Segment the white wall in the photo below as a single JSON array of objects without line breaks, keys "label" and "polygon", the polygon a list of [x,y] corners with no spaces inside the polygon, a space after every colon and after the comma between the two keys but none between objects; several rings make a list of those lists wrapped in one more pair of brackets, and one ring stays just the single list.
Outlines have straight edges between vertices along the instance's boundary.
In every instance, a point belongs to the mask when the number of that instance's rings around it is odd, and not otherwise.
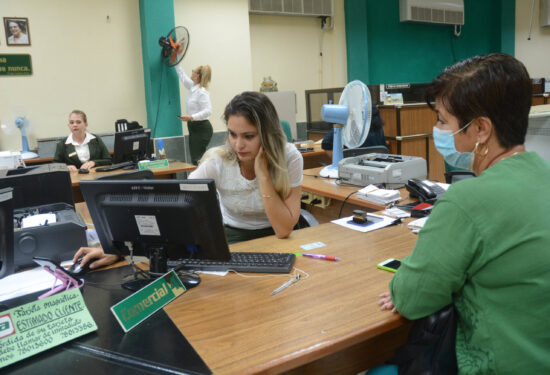
[{"label": "white wall", "polygon": [[[36,138],[42,138],[68,135],[67,121],[69,112],[74,109],[83,109],[88,115],[89,130],[93,132],[113,132],[115,119],[124,118],[146,124],[146,116],[138,0],[46,0],[0,0],[0,13],[2,17],[28,17],[32,45],[28,47],[7,47],[4,26],[0,31],[0,54],[31,54],[33,76],[0,76],[0,120],[6,121],[18,112],[25,111],[32,125],[32,132],[29,136],[30,148],[36,148]],[[21,150],[20,133],[8,136],[0,132],[0,150]]]},{"label": "white wall", "polygon": [[347,77],[344,6],[344,0],[334,0],[334,7],[335,13],[333,30],[327,30],[321,29],[321,18],[307,17],[259,15],[250,14],[250,26],[253,82],[253,90],[259,90],[263,77],[271,76],[277,83],[279,91],[295,91],[297,98],[297,122],[306,122],[305,90],[336,87],[343,87],[347,82]]},{"label": "white wall", "polygon": [[[192,69],[200,65],[210,65],[212,69],[212,78],[209,89],[214,113],[209,117],[215,131],[222,131],[226,129],[222,117],[225,106],[235,95],[243,91],[252,90],[252,75],[248,10],[248,0],[174,0],[175,26],[184,26],[188,28],[190,35],[190,43],[189,48],[181,64],[189,76]],[[180,83],[180,91],[182,103],[182,112],[186,107],[187,89]],[[183,132],[187,135],[187,129],[184,125]]]},{"label": "white wall", "polygon": [[530,40],[528,40],[531,18],[531,10],[532,0],[516,0],[516,16],[515,57],[524,63],[531,77],[536,78],[550,78],[550,27],[540,27],[539,17],[540,13],[540,0],[535,0],[533,21]]}]

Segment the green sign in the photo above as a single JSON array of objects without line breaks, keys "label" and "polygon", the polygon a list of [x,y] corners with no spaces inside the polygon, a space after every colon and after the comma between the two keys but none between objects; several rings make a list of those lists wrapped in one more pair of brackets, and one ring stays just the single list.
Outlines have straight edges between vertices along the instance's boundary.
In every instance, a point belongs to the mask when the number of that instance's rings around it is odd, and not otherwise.
[{"label": "green sign", "polygon": [[110,308],[112,312],[125,332],[127,332],[133,328],[177,297],[185,292],[185,288],[174,271],[170,271],[133,294]]},{"label": "green sign", "polygon": [[85,304],[79,289],[73,289],[68,291],[26,304],[0,313],[0,368],[36,354],[98,329]]},{"label": "green sign", "polygon": [[32,71],[31,58],[30,54],[0,54],[0,76],[7,75],[32,75]]},{"label": "green sign", "polygon": [[158,159],[160,160],[148,161],[141,161],[138,163],[138,167],[140,170],[149,169],[153,169],[157,168],[168,167],[169,165],[168,159]]}]

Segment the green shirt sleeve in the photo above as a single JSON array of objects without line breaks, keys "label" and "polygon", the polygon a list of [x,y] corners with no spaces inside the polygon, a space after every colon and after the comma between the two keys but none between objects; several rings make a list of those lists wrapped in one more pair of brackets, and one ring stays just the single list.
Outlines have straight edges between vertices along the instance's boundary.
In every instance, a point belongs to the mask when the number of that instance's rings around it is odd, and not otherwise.
[{"label": "green shirt sleeve", "polygon": [[459,292],[469,276],[471,264],[481,241],[475,225],[469,216],[453,202],[447,201],[443,198],[437,204],[422,230],[420,231],[418,240],[411,255],[405,258],[390,284],[390,290],[393,302],[399,312],[404,316],[410,319],[417,319],[431,314],[439,310],[453,301],[453,295]]}]

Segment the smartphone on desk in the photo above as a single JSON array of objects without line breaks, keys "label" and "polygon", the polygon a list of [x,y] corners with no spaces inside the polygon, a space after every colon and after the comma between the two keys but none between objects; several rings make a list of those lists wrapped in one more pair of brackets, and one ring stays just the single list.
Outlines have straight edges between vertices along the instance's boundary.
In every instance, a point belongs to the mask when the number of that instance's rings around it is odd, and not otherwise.
[{"label": "smartphone on desk", "polygon": [[395,273],[401,264],[401,260],[391,258],[379,263],[378,262],[377,268],[391,272]]}]

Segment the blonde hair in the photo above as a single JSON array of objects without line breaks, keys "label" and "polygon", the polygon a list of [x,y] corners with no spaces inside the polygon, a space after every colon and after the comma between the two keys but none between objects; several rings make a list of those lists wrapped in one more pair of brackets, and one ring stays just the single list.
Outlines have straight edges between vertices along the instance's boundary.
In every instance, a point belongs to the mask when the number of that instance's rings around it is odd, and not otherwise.
[{"label": "blonde hair", "polygon": [[208,65],[201,65],[196,68],[195,71],[197,71],[200,77],[200,84],[199,82],[200,87],[204,87],[204,88],[208,89],[208,86],[211,80],[211,67]]},{"label": "blonde hair", "polygon": [[69,119],[72,114],[76,114],[81,116],[83,120],[83,122],[87,124],[87,117],[85,113],[81,110],[74,109],[69,115]]},{"label": "blonde hair", "polygon": [[[263,94],[258,92],[243,92],[232,99],[227,105],[224,112],[224,118],[226,125],[230,116],[243,116],[252,124],[257,128],[261,141],[262,147],[267,159],[270,173],[274,187],[277,192],[283,200],[287,198],[291,190],[286,157],[286,139],[275,108],[269,98]],[[213,148],[207,151],[201,160],[205,160],[214,152],[221,156],[223,160],[237,162],[238,158],[236,153],[231,146],[227,138],[225,144],[219,147]]]}]

